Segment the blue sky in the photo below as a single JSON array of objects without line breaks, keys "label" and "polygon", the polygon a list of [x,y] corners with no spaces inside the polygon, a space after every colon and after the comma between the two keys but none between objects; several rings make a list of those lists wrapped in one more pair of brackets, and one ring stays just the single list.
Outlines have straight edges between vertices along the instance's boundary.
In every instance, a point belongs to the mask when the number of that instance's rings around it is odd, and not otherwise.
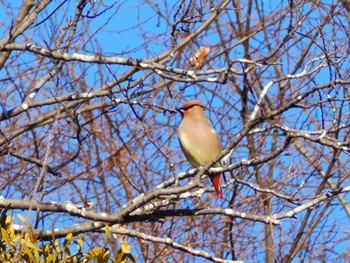
[{"label": "blue sky", "polygon": [[[174,21],[174,17],[161,17],[167,14],[156,14],[156,7],[151,8],[145,3],[138,1],[124,1],[116,3],[112,1],[103,1],[104,8],[101,6],[100,10],[107,9],[96,17],[87,20],[77,29],[84,34],[83,40],[87,39],[86,35],[96,40],[81,46],[79,37],[75,39],[77,46],[84,47],[76,52],[91,54],[98,53],[108,56],[114,56],[140,58],[158,55],[171,47],[171,29],[165,20]],[[33,33],[34,38],[29,38],[31,43],[36,43],[41,46],[54,46],[52,35],[57,33],[59,29],[55,22],[62,25],[74,17],[74,8],[77,1],[68,1],[58,11],[52,14],[52,21],[45,22],[37,28],[28,31],[25,36],[19,37],[17,41],[22,42]],[[303,129],[315,129],[315,126],[304,126],[310,116],[319,118],[321,114],[320,108],[310,109],[310,115],[302,114],[302,110],[294,109],[289,111],[285,114],[292,117],[286,123],[292,127]],[[315,81],[306,85],[302,80],[292,80],[292,85],[297,87],[304,85],[309,87],[327,82],[336,77],[336,73],[326,68],[315,76]],[[109,79],[101,80],[98,75],[93,73],[100,67],[84,64],[79,70],[87,72],[86,80],[91,87],[98,86],[107,81],[114,78],[109,75]],[[315,9],[310,15],[310,20],[297,32],[296,37],[314,30],[318,26],[320,9]],[[7,26],[15,18],[7,15],[21,5],[22,1],[8,1],[6,10],[4,4],[0,8],[0,16],[4,18],[4,22]],[[192,45],[191,50],[200,45],[207,45],[212,46],[220,43],[218,36],[212,31]],[[224,109],[223,100],[216,97],[217,93],[211,92],[204,92],[199,95],[202,100],[210,101],[214,98],[213,108]],[[339,43],[328,44],[327,33],[325,37],[321,35],[316,38],[321,44],[311,51],[321,55],[323,49],[339,47]],[[221,123],[229,123],[223,114],[213,111],[208,113],[219,131],[221,130]],[[273,70],[269,71],[266,66],[256,69],[261,75],[261,80],[265,85],[275,76]],[[283,6],[287,5],[287,1],[277,2],[269,1],[263,2],[266,15],[271,11]],[[232,136],[240,130],[242,126],[237,127],[234,122],[231,122],[230,133],[222,134],[222,139],[225,145],[229,142]],[[282,59],[276,63],[284,64],[281,68],[284,74],[289,74],[296,62],[291,59],[286,61]],[[45,17],[56,9],[58,1],[53,1],[49,6],[48,11],[40,15],[37,22],[44,21]],[[223,97],[239,107],[239,95],[226,92]],[[170,116],[159,114],[158,119],[160,124],[167,118],[173,118],[172,124],[176,125],[180,121],[180,117],[175,115]],[[237,46],[230,53],[231,58],[243,58],[242,46]],[[201,90],[198,86],[193,85],[185,91],[187,96],[191,98]],[[242,148],[233,158],[233,162],[247,157],[247,150]],[[336,35],[340,38],[344,38],[343,31],[336,32],[332,27],[326,27],[323,32]],[[323,109],[327,113],[325,125],[330,127],[332,118],[332,108]],[[109,67],[119,76],[127,68],[123,66],[114,65]],[[292,161],[298,162],[302,160],[294,159],[287,155],[279,156],[279,160],[288,164]],[[259,34],[250,40],[257,49],[261,46]],[[218,67],[228,66],[223,57],[217,60],[213,66]],[[339,220],[338,214],[342,213],[340,206],[333,215],[329,215],[329,220]],[[166,102],[173,107],[184,101],[176,98]],[[173,12],[179,1],[171,1],[173,2],[164,8]],[[21,58],[24,63],[27,59],[34,60],[32,54],[24,54]],[[300,10],[301,14],[307,12],[311,4],[304,4]],[[329,93],[333,96],[338,96],[344,91],[335,89]],[[293,224],[293,220],[285,220],[282,226],[288,228]],[[305,37],[298,45],[306,47],[310,40]],[[319,97],[315,96],[311,99],[327,100],[327,96],[320,93]],[[274,86],[268,91],[271,95],[279,91],[278,87]],[[16,106],[19,102],[18,97],[16,101],[9,101],[7,106]],[[0,30],[1,37],[8,33],[3,26]],[[340,65],[345,68],[349,68],[349,60]],[[344,250],[346,246],[342,244],[334,250]],[[0,78],[5,78],[7,73],[3,70],[0,74]],[[325,168],[328,164],[327,160],[320,157]],[[190,167],[183,164],[176,172]],[[262,50],[255,54],[266,55],[267,51]],[[172,158],[173,163],[178,162],[178,155]],[[173,148],[178,147],[177,140],[174,139]],[[279,176],[284,171],[276,171],[275,176]],[[184,87],[184,83],[178,83],[177,88]],[[283,36],[287,26],[279,33]],[[165,5],[165,1],[159,1],[159,5]],[[70,53],[75,52],[73,43]],[[236,69],[241,69],[239,64],[235,64]],[[347,50],[346,42],[342,49]],[[158,160],[157,165],[161,164],[163,160]],[[233,10],[231,19],[235,20]],[[347,21],[343,21],[345,28]],[[331,3],[329,0],[323,3]],[[88,28],[86,33],[84,26]],[[229,188],[223,191],[229,192]],[[220,86],[214,87],[219,90]],[[163,138],[167,136],[166,131]],[[107,71],[107,67],[102,69]],[[149,84],[152,80],[147,80]],[[88,15],[93,16],[90,12]],[[336,20],[341,18],[335,17]]]}]

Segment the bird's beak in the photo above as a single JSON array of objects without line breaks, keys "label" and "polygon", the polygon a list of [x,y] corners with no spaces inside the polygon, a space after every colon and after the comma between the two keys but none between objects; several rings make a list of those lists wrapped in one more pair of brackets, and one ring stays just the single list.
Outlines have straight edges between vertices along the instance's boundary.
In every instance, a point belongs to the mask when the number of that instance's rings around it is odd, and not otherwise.
[{"label": "bird's beak", "polygon": [[175,108],[175,110],[179,112],[181,115],[182,113],[182,112],[181,108]]},{"label": "bird's beak", "polygon": [[179,112],[180,113],[182,118],[184,117],[184,114],[181,108],[175,108],[177,112]]}]

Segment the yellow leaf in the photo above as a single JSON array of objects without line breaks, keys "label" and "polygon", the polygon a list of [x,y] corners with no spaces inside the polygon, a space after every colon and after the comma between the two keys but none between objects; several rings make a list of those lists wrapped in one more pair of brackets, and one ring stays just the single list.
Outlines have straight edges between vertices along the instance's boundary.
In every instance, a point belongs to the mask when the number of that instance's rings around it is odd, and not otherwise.
[{"label": "yellow leaf", "polygon": [[7,226],[11,224],[13,217],[11,216],[7,216],[5,222],[5,226]]},{"label": "yellow leaf", "polygon": [[14,248],[12,244],[13,244],[9,237],[7,230],[3,228],[1,228],[1,231],[2,237],[4,240],[7,246],[8,246],[13,250]]},{"label": "yellow leaf", "polygon": [[66,235],[65,239],[68,241],[70,241],[72,239],[73,235],[74,234],[70,233]]},{"label": "yellow leaf", "polygon": [[102,259],[104,252],[105,254],[105,249],[101,247],[97,247],[92,249],[86,254],[86,258],[88,259],[92,259],[94,258],[101,257]]},{"label": "yellow leaf", "polygon": [[26,246],[24,244],[22,247],[22,254],[23,252],[24,256],[26,256],[31,260],[28,262],[36,262],[31,250]]},{"label": "yellow leaf", "polygon": [[76,244],[78,248],[79,252],[81,249],[84,241],[84,237],[82,236],[77,236],[76,240]]},{"label": "yellow leaf", "polygon": [[36,237],[32,231],[30,230],[29,232],[25,233],[24,238],[26,240],[31,242],[32,243],[36,243],[37,241]]},{"label": "yellow leaf", "polygon": [[63,248],[65,253],[69,255],[70,253],[70,245],[71,241],[75,238],[74,237],[72,233],[70,233],[66,235],[64,242],[64,248]]},{"label": "yellow leaf", "polygon": [[35,251],[41,251],[41,250],[36,244],[31,242],[27,240],[22,239],[21,242],[21,244],[26,246],[34,250]]},{"label": "yellow leaf", "polygon": [[46,262],[48,263],[52,262],[56,262],[57,260],[57,258],[58,254],[56,253],[52,253],[54,254],[50,254],[50,255],[46,257]]},{"label": "yellow leaf", "polygon": [[117,263],[123,262],[122,261],[122,257],[123,259],[124,254],[121,250],[120,248],[115,258]]},{"label": "yellow leaf", "polygon": [[27,240],[23,239],[19,241],[21,242],[22,247],[22,251],[24,251],[27,256],[33,261],[30,262],[38,262],[40,257],[39,254],[40,251],[41,253],[41,249],[35,244]]},{"label": "yellow leaf", "polygon": [[109,225],[106,224],[105,229],[105,235],[104,244],[107,245],[110,241],[110,236],[111,234]]},{"label": "yellow leaf", "polygon": [[21,237],[20,235],[16,235],[13,227],[13,224],[10,224],[7,228],[8,233],[10,238],[14,243],[15,241],[13,240],[17,237],[21,238]]},{"label": "yellow leaf", "polygon": [[44,246],[44,250],[43,250],[45,255],[51,255],[53,252],[53,245],[50,243]]},{"label": "yellow leaf", "polygon": [[129,254],[130,253],[130,249],[131,247],[127,242],[125,239],[122,244],[122,252],[126,254]]},{"label": "yellow leaf", "polygon": [[13,243],[21,242],[19,241],[22,240],[22,236],[20,235],[13,235],[11,239]]},{"label": "yellow leaf", "polygon": [[59,252],[59,254],[62,253],[62,251],[59,243],[56,239],[54,242],[54,247],[58,254]]},{"label": "yellow leaf", "polygon": [[107,263],[108,262],[110,253],[108,249],[107,249],[103,255],[101,261],[100,259],[100,263]]}]

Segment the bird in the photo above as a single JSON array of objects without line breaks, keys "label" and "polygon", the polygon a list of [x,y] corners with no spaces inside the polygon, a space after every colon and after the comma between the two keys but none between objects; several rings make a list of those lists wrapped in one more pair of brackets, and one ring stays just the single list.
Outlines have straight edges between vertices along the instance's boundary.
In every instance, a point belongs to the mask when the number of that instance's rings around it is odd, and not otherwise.
[{"label": "bird", "polygon": [[[189,100],[182,107],[175,109],[182,114],[182,120],[178,128],[178,136],[181,148],[188,162],[195,168],[206,165],[207,164],[220,156],[222,149],[221,142],[217,133],[210,122],[204,111],[205,105],[201,100]],[[223,198],[222,190],[220,184],[220,177],[222,173],[211,174],[207,173],[214,187],[216,193],[219,198]],[[212,166],[215,167],[222,167],[220,160]]]}]

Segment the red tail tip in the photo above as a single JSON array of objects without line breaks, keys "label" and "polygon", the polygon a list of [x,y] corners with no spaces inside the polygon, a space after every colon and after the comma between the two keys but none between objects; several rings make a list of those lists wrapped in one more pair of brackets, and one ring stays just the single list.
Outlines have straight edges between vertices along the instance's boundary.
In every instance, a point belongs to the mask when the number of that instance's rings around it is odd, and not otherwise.
[{"label": "red tail tip", "polygon": [[217,193],[218,198],[222,199],[223,197],[223,195],[221,191]]},{"label": "red tail tip", "polygon": [[221,174],[219,174],[221,173],[210,176],[210,178],[214,187],[215,191],[217,195],[220,199],[223,198],[222,189],[221,191],[220,182],[220,178]]}]

